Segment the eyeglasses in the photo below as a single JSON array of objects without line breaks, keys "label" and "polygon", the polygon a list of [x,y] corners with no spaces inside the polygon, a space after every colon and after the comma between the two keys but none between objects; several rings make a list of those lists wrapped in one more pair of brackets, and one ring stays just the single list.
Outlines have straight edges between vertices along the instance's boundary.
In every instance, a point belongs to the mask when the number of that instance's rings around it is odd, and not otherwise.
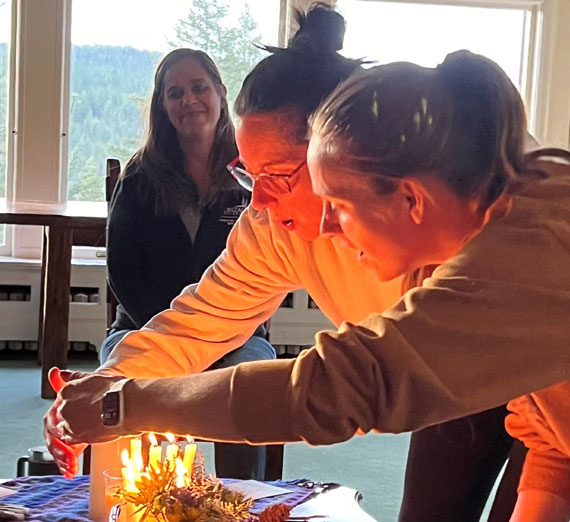
[{"label": "eyeglasses", "polygon": [[281,196],[291,193],[294,184],[292,181],[295,176],[306,163],[305,159],[289,173],[267,173],[251,174],[241,164],[238,155],[231,163],[227,165],[227,169],[237,182],[248,191],[253,191],[254,183],[262,183],[264,190],[275,196]]}]

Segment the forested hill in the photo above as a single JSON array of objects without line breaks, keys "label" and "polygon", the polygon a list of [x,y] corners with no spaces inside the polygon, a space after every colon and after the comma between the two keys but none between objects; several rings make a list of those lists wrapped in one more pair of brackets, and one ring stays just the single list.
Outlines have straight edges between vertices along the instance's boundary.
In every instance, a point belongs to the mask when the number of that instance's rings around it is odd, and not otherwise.
[{"label": "forested hill", "polygon": [[123,164],[138,146],[142,125],[141,114],[149,98],[152,89],[154,72],[162,54],[125,47],[97,46],[73,46],[72,51],[70,101],[71,107],[69,153],[70,164],[69,181],[69,199],[103,199],[104,159],[110,156],[118,156]]}]

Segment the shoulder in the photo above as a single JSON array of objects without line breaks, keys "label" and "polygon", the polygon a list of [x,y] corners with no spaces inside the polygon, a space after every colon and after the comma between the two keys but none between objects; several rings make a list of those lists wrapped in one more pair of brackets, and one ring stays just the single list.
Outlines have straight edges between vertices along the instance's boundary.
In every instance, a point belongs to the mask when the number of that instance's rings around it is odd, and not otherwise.
[{"label": "shoulder", "polygon": [[494,219],[488,224],[453,257],[436,270],[435,275],[460,275],[467,274],[477,278],[509,281],[519,284],[543,285],[570,288],[570,278],[562,267],[570,263],[570,176],[558,175],[526,184],[513,195],[511,208],[504,216]]},{"label": "shoulder", "polygon": [[140,208],[146,207],[149,201],[153,201],[155,191],[145,173],[137,169],[132,168],[128,170],[121,176],[113,193],[111,204],[111,210],[118,206],[126,206]]}]

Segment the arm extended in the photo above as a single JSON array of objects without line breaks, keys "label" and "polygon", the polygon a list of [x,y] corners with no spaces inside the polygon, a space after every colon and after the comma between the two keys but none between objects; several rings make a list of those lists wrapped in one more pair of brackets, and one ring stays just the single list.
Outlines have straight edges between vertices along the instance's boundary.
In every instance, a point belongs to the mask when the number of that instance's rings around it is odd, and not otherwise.
[{"label": "arm extended", "polygon": [[199,372],[205,369],[228,352],[242,345],[261,323],[269,319],[289,291],[299,288],[296,274],[289,260],[278,251],[272,240],[270,227],[266,224],[267,216],[258,217],[249,207],[242,215],[231,232],[226,249],[211,267],[207,270],[198,284],[187,287],[171,304],[171,308],[157,315],[141,330],[128,334],[122,342],[118,344],[108,361],[101,369],[114,373],[134,377],[156,377],[173,376]]}]

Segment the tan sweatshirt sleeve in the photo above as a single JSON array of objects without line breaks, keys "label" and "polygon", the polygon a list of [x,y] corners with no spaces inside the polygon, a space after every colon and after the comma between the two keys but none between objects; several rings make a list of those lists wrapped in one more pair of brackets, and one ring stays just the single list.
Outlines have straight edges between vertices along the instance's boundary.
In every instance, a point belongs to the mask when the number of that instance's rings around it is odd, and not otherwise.
[{"label": "tan sweatshirt sleeve", "polygon": [[438,268],[422,287],[408,291],[394,307],[357,325],[344,323],[338,331],[317,334],[316,345],[295,360],[245,364],[221,373],[208,372],[179,383],[192,388],[185,402],[172,401],[171,411],[192,411],[192,415],[179,415],[187,433],[209,437],[219,433],[223,439],[261,443],[305,440],[316,445],[348,440],[358,429],[391,432],[411,431],[501,405],[516,397],[570,379],[570,254],[570,186],[566,179],[540,182],[519,196],[508,215],[487,225],[459,254]]},{"label": "tan sweatshirt sleeve", "polygon": [[321,332],[316,339],[316,346],[293,360],[247,363],[220,373],[209,372],[180,381],[179,390],[192,389],[191,393],[180,392],[185,399],[171,403],[170,423],[181,410],[192,414],[179,415],[178,429],[200,437],[257,443],[286,442],[304,440],[312,444],[330,444],[350,439],[358,429],[397,433],[414,430],[504,404],[510,399],[562,380],[570,372],[570,353],[568,349],[569,318],[566,297],[543,293],[539,288],[515,288],[493,282],[453,278],[432,280],[429,286],[408,292],[394,308],[382,315],[376,315],[356,326],[346,323],[336,332]]},{"label": "tan sweatshirt sleeve", "polygon": [[287,293],[299,287],[297,276],[288,260],[280,251],[287,248],[282,239],[275,240],[270,227],[265,224],[266,214],[259,214],[249,207],[242,215],[229,236],[227,246],[215,263],[206,271],[198,284],[188,286],[171,304],[171,308],[157,315],[141,330],[130,333],[117,345],[110,358],[100,369],[132,377],[147,378],[183,375],[203,371],[228,352],[239,347],[248,339],[258,326],[269,318],[277,308]]},{"label": "tan sweatshirt sleeve", "polygon": [[[289,366],[266,365],[262,368],[251,365],[236,368],[232,377],[231,414],[243,438],[254,442],[303,439],[314,444],[325,444],[349,439],[359,427],[366,432],[373,429],[395,433],[414,430],[504,404],[510,399],[533,390],[543,388],[568,377],[570,370],[570,353],[568,349],[569,316],[566,300],[556,296],[545,299],[538,289],[503,288],[483,282],[455,280],[408,292],[396,307],[383,316],[373,316],[358,326],[344,324],[338,332],[324,332],[318,335],[316,346]],[[252,424],[246,412],[249,407],[257,410],[256,419],[272,419],[260,425]]]}]

